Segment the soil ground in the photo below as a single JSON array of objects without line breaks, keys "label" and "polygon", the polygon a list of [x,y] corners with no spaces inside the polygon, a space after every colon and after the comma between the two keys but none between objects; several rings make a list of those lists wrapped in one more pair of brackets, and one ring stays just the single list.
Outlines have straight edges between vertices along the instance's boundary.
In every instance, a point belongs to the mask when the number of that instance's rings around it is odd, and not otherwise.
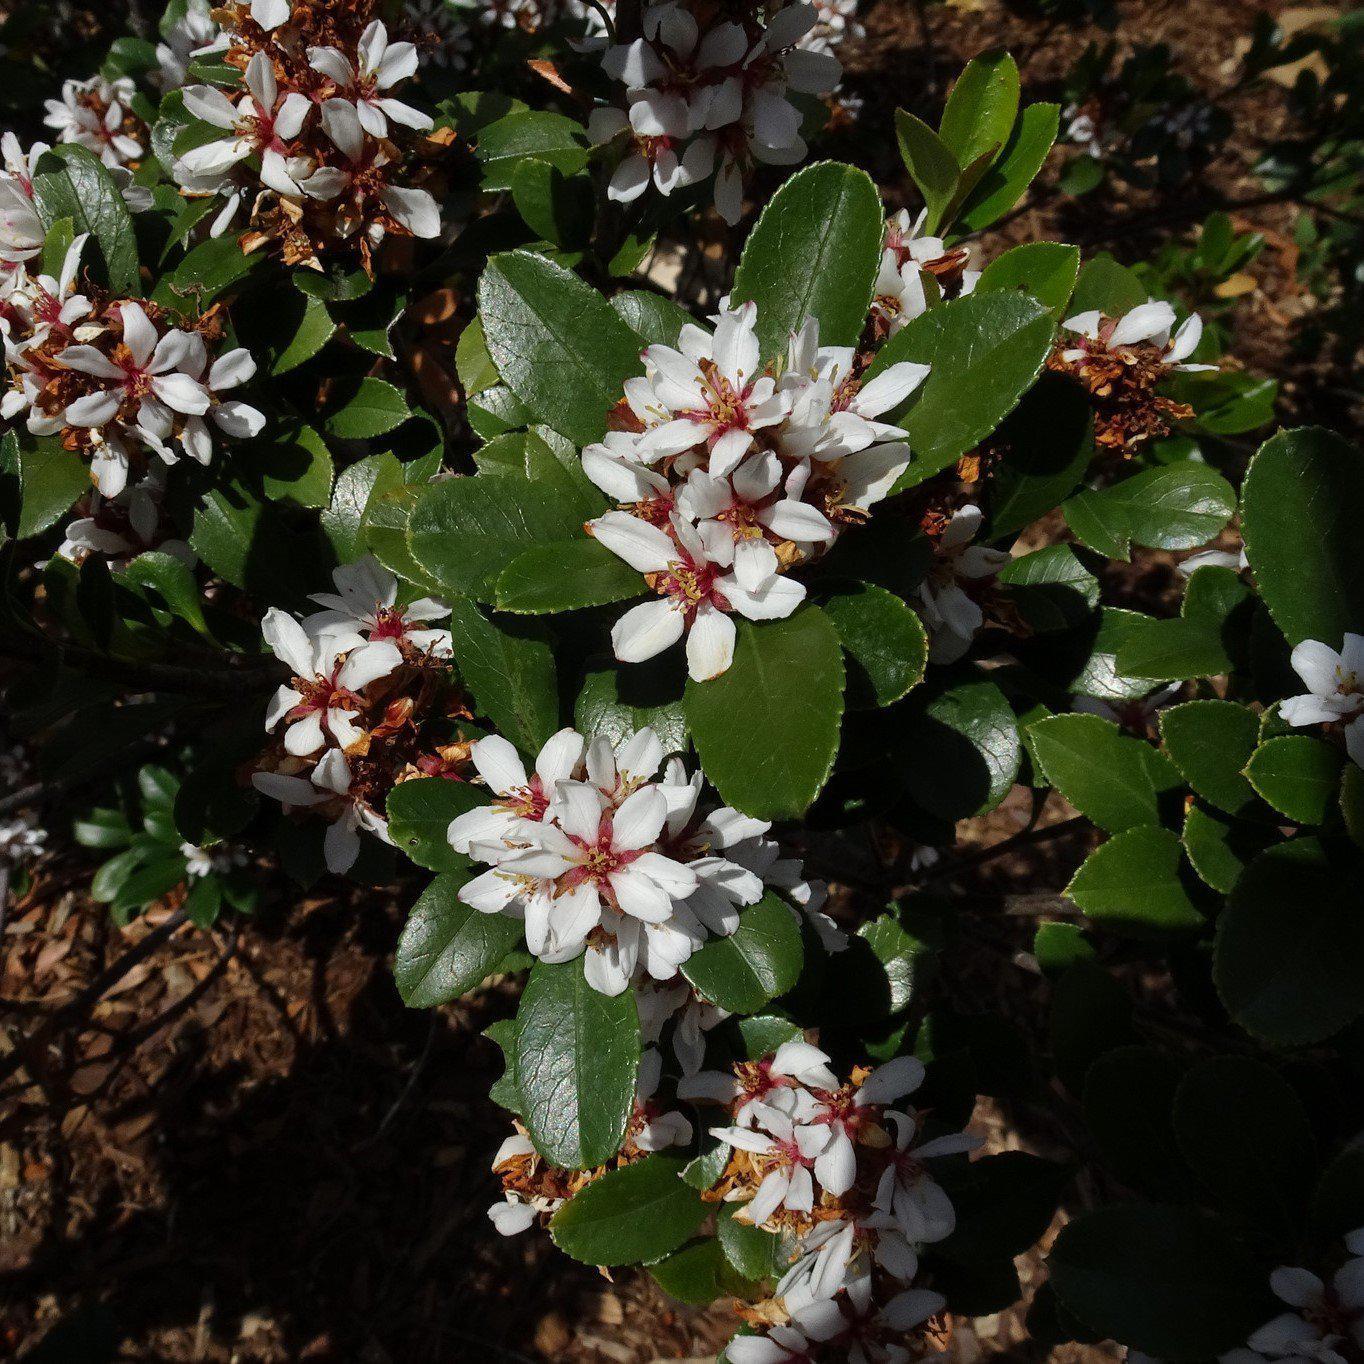
[{"label": "soil ground", "polygon": [[[82,853],[50,855],[4,925],[0,1055],[22,1045],[30,1084],[0,1085],[0,1358],[70,1361],[332,1361],[385,1364],[544,1360],[622,1364],[711,1359],[733,1326],[726,1307],[697,1312],[668,1301],[643,1272],[612,1280],[563,1258],[541,1234],[501,1239],[484,1216],[495,1191],[487,1164],[507,1129],[486,1093],[502,1066],[482,1029],[514,1010],[515,984],[501,981],[434,1015],[404,1010],[391,984],[390,955],[415,886],[376,895],[341,889],[303,897],[263,871],[264,905],[239,931],[179,931],[142,961],[76,1030],[56,1025],[38,1045],[31,1041],[116,958],[159,928],[169,907],[120,932],[81,894],[94,862]],[[896,103],[930,111],[965,58],[1002,43],[1019,55],[1029,96],[1047,97],[1091,35],[1038,19],[1035,6],[974,0],[929,8],[931,48],[912,0],[882,0],[869,7],[867,41],[848,52],[852,88],[866,96],[863,130],[887,129]],[[1070,834],[987,863],[963,883],[964,889],[1025,891],[942,972],[961,1002],[979,1009],[1005,997],[1034,1030],[1046,991],[1026,951],[1038,918],[1068,913],[1058,894],[1085,849]],[[1245,220],[1272,235],[1237,317],[1235,355],[1252,369],[1286,374],[1288,408],[1327,422],[1345,417],[1310,362],[1290,353],[1288,326],[1310,305],[1292,278],[1288,209],[1270,208]],[[1140,0],[1120,6],[1119,42],[1169,42],[1175,66],[1205,86],[1223,82],[1261,4],[1220,0]],[[1033,207],[1010,222],[999,243],[1046,235],[1131,256],[1198,219],[1182,205],[1162,219],[1139,201],[1062,201],[1043,184]],[[1040,1359],[1017,1310],[958,1330],[953,1358]],[[1043,1127],[1039,1116],[982,1105],[975,1122],[995,1149],[1022,1145],[1047,1155],[1065,1150],[1065,1133]],[[1018,790],[1002,810],[963,829],[965,852],[1003,840],[1022,825],[1027,802]],[[1112,587],[1147,604],[1167,593],[1174,574],[1160,565]],[[891,138],[879,150],[857,133],[856,158],[898,184]],[[1209,174],[1233,194],[1248,186],[1236,146]],[[1274,103],[1244,96],[1235,113],[1264,127]],[[1045,1275],[1037,1252],[1019,1263],[1030,1292]],[[1063,1359],[1110,1357],[1112,1349],[1066,1347]]]}]

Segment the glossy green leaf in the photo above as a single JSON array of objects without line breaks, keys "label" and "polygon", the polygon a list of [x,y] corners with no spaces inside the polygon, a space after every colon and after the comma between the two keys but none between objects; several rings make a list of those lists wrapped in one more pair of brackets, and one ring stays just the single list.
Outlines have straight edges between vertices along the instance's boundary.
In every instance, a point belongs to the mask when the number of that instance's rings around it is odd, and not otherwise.
[{"label": "glossy green leaf", "polygon": [[758,308],[756,328],[765,360],[785,353],[789,337],[811,317],[819,320],[821,345],[846,346],[856,343],[869,307],[881,254],[885,218],[877,189],[865,172],[840,163],[819,163],[794,174],[771,199],[749,237],[736,272],[732,297],[736,304],[753,300]]},{"label": "glossy green leaf", "polygon": [[984,175],[967,202],[957,224],[959,231],[978,232],[994,223],[1018,203],[1041,169],[1056,139],[1059,127],[1060,107],[1054,104],[1038,103],[1025,108],[1015,127],[1012,136],[999,157]]},{"label": "glossy green leaf", "polygon": [[1082,491],[1064,505],[1065,518],[1072,531],[1089,547],[1108,556],[1127,559],[1131,542],[1153,549],[1180,550],[1203,546],[1223,529],[1236,509],[1235,493],[1226,479],[1203,463],[1182,461],[1172,465],[1143,471],[1105,489]]},{"label": "glossy green leaf", "polygon": [[607,413],[622,398],[624,380],[642,372],[639,339],[601,295],[567,270],[527,251],[518,251],[492,257],[479,283],[479,306],[488,350],[503,381],[534,416],[581,447],[599,440],[605,434]]},{"label": "glossy green leaf", "polygon": [[1166,758],[1145,741],[1124,735],[1114,723],[1094,715],[1076,713],[1044,719],[1028,728],[1033,754],[1051,784],[1082,813],[1111,834],[1139,826],[1158,824],[1167,798],[1182,786],[1178,772]]},{"label": "glossy green leaf", "polygon": [[769,891],[759,903],[741,911],[739,926],[732,935],[711,939],[682,964],[682,972],[700,994],[731,1013],[752,1014],[793,987],[800,973],[803,958],[800,928],[790,907]]},{"label": "glossy green leaf", "polygon": [[1358,631],[1364,618],[1364,556],[1361,552],[1358,510],[1364,503],[1364,456],[1346,441],[1317,427],[1284,432],[1265,443],[1250,464],[1242,489],[1241,520],[1246,549],[1261,597],[1291,645],[1311,638],[1338,648],[1344,631]]},{"label": "glossy green leaf", "polygon": [[942,224],[945,214],[955,195],[961,178],[962,168],[957,158],[938,134],[916,116],[904,110],[897,110],[895,116],[896,135],[901,156],[928,209],[927,230],[934,231]]},{"label": "glossy green leaf", "polygon": [[1298,734],[1272,738],[1255,750],[1245,768],[1249,784],[1279,813],[1299,824],[1318,825],[1324,823],[1336,808],[1344,757],[1339,749],[1312,735]]},{"label": "glossy green leaf", "polygon": [[1258,742],[1258,716],[1246,707],[1230,701],[1196,700],[1162,711],[1159,722],[1164,751],[1196,793],[1230,815],[1245,811],[1255,804],[1255,791],[1242,773]]},{"label": "glossy green leaf", "polygon": [[921,681],[927,661],[927,637],[920,619],[900,598],[881,587],[863,582],[834,591],[821,605],[832,622],[849,657],[848,696],[850,706],[861,708],[885,707],[899,700]]},{"label": "glossy green leaf", "polygon": [[459,901],[456,894],[466,878],[460,873],[437,876],[424,890],[412,908],[398,942],[394,964],[395,981],[402,1000],[409,1008],[429,1008],[454,1000],[480,985],[521,939],[522,925],[504,914],[482,914]]},{"label": "glossy green leaf", "polygon": [[524,1106],[522,1115],[536,1148],[553,1163],[575,1169],[591,1169],[608,1161],[619,1149],[632,1108],[640,1052],[639,1025],[633,995],[628,991],[613,997],[600,994],[585,982],[582,958],[559,964],[536,964],[524,989],[516,1017],[515,1078]]},{"label": "glossy green leaf", "polygon": [[1013,559],[999,571],[998,581],[1008,586],[1010,596],[1028,626],[1038,633],[1066,630],[1087,620],[1099,605],[1099,581],[1080,560],[1070,545],[1055,544]]},{"label": "glossy green leaf", "polygon": [[1238,819],[1196,801],[1191,803],[1186,811],[1182,837],[1186,855],[1197,874],[1207,885],[1225,895],[1231,892],[1250,861],[1261,853],[1275,837],[1273,829],[1266,825]]},{"label": "glossy green leaf", "polygon": [[21,501],[15,538],[24,539],[48,529],[64,516],[78,497],[90,489],[91,483],[87,464],[77,453],[65,449],[57,436],[39,437],[16,431],[7,437],[16,453]]},{"label": "glossy green leaf", "polygon": [[[116,296],[137,298],[142,294],[137,246],[128,209],[107,168],[87,148],[70,142],[50,148],[39,157],[31,183],[34,206],[45,230],[61,219],[70,219],[77,234],[89,233],[104,263],[108,286]],[[95,252],[88,245],[83,263],[88,269],[96,265]]]},{"label": "glossy green leaf", "polygon": [[1020,82],[1018,69],[1013,57],[1001,49],[974,57],[954,86],[945,106],[940,131],[942,141],[951,151],[960,165],[968,165],[984,154],[1002,148],[1013,129],[1019,110]]},{"label": "glossy green leaf", "polygon": [[551,1218],[551,1237],[562,1251],[585,1264],[612,1266],[653,1262],[674,1251],[695,1233],[712,1208],[680,1178],[683,1162],[674,1155],[658,1152],[637,1163],[607,1173],[578,1192]]},{"label": "glossy green leaf", "polygon": [[682,753],[689,743],[681,683],[663,659],[657,663],[621,668],[612,662],[592,666],[587,670],[575,706],[574,725],[589,740],[603,734],[617,750],[642,727],[652,727],[667,753]]},{"label": "glossy green leaf", "polygon": [[648,344],[661,344],[676,348],[682,327],[694,320],[687,311],[664,296],[641,290],[626,290],[611,297],[611,305],[635,333]]},{"label": "glossy green leaf", "polygon": [[324,420],[326,433],[334,438],[354,440],[370,439],[389,433],[412,415],[404,396],[395,386],[381,379],[366,377],[342,395],[341,405],[328,413]]},{"label": "glossy green leaf", "polygon": [[1015,247],[998,256],[986,266],[976,286],[975,292],[1022,292],[1042,302],[1058,320],[1063,316],[1077,283],[1080,267],[1080,250],[1077,246],[1048,242],[1032,242]]},{"label": "glossy green leaf", "polygon": [[1113,931],[1136,937],[1150,937],[1199,930],[1206,922],[1190,895],[1191,877],[1184,871],[1182,846],[1178,834],[1156,826],[1141,826],[1119,833],[1089,855],[1064,892],[1093,921]]},{"label": "glossy green leaf", "polygon": [[594,539],[582,534],[577,538],[527,548],[506,566],[497,579],[496,594],[498,608],[515,614],[546,614],[602,605],[637,597],[649,590],[642,575]]},{"label": "glossy green leaf", "polygon": [[560,727],[557,675],[552,641],[536,623],[504,618],[489,620],[471,601],[457,600],[452,603],[451,626],[455,660],[465,685],[469,688],[477,708],[502,733],[526,753],[533,756]]},{"label": "glossy green leaf", "polygon": [[390,834],[396,846],[418,865],[437,872],[466,872],[470,865],[468,859],[453,850],[447,839],[448,825],[458,816],[487,803],[488,793],[483,787],[439,777],[418,777],[401,782],[388,794],[387,809]]},{"label": "glossy green leaf", "polygon": [[1050,349],[1054,328],[1052,317],[1040,303],[1021,295],[991,293],[968,296],[931,309],[912,321],[884,345],[868,373],[869,379],[895,362],[909,360],[933,367],[914,404],[899,423],[907,432],[914,459],[896,489],[913,486],[944,469],[991,434],[1015,406],[1040,373]]},{"label": "glossy green leaf", "polygon": [[810,806],[828,778],[837,751],[843,707],[844,671],[838,634],[830,618],[814,606],[805,606],[785,620],[757,624],[739,618],[733,663],[725,673],[706,683],[687,682],[685,703],[687,719],[705,771],[726,803],[759,819],[795,818]]}]

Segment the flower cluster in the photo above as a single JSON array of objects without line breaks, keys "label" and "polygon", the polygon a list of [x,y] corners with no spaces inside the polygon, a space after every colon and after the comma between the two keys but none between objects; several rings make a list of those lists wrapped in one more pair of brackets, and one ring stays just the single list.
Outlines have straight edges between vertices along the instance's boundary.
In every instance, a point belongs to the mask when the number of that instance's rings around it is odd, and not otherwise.
[{"label": "flower cluster", "polygon": [[1270,1275],[1270,1289],[1291,1310],[1281,1313],[1251,1334],[1246,1346],[1222,1357],[1223,1364],[1263,1364],[1263,1360],[1319,1364],[1348,1364],[1364,1356],[1364,1227],[1345,1236],[1347,1257],[1327,1282],[1306,1268],[1282,1266]]},{"label": "flower cluster", "polygon": [[1214,370],[1217,366],[1188,363],[1203,336],[1203,323],[1195,313],[1175,330],[1176,314],[1170,303],[1154,300],[1134,308],[1118,320],[1094,311],[1079,314],[1062,324],[1073,336],[1051,355],[1049,367],[1074,377],[1090,395],[1095,414],[1095,442],[1102,450],[1130,453],[1137,445],[1169,434],[1173,423],[1193,416],[1193,408],[1157,391],[1159,385],[1176,373]]},{"label": "flower cluster", "polygon": [[681,965],[711,936],[727,936],[737,928],[741,908],[758,902],[766,884],[780,885],[789,875],[767,833],[770,825],[726,807],[701,814],[701,774],[687,775],[679,758],[664,763],[664,746],[652,729],[644,728],[615,753],[605,736],[588,743],[575,729],[560,730],[542,748],[530,776],[510,742],[492,735],[472,745],[471,760],[495,799],[451,822],[449,840],[454,849],[491,867],[461,888],[458,898],[483,913],[502,913],[523,921],[528,951],[544,962],[563,962],[585,954],[585,978],[599,992],[617,996],[635,982],[674,980]]},{"label": "flower cluster", "polygon": [[355,250],[365,266],[388,233],[433,239],[440,233],[440,215],[433,194],[412,182],[429,176],[442,146],[431,139],[414,145],[411,134],[431,131],[432,118],[394,97],[394,88],[417,71],[418,55],[412,42],[391,42],[384,22],[369,17],[375,6],[366,0],[332,6],[290,5],[287,0],[255,0],[220,11],[229,35],[220,60],[242,72],[242,87],[185,86],[184,108],[205,130],[175,161],[174,175],[187,196],[210,195],[222,201],[209,230],[219,236],[244,215],[243,248],[277,245],[287,263],[317,265],[321,253],[343,247]]},{"label": "flower cluster", "polygon": [[828,1055],[804,1041],[789,1041],[761,1061],[736,1063],[732,1073],[703,1073],[678,1084],[680,1096],[727,1103],[732,1121],[710,1132],[730,1149],[730,1159],[711,1197],[742,1205],[737,1218],[788,1238],[794,1246],[793,1263],[777,1285],[774,1302],[763,1304],[753,1319],[777,1328],[764,1338],[788,1352],[738,1340],[728,1348],[731,1361],[783,1360],[803,1341],[795,1357],[898,1361],[920,1356],[905,1337],[942,1312],[941,1295],[911,1287],[919,1271],[919,1247],[944,1239],[955,1229],[955,1209],[925,1162],[971,1151],[979,1142],[965,1132],[922,1140],[922,1117],[909,1107],[892,1107],[922,1084],[925,1068],[913,1057],[899,1057],[875,1069],[856,1068],[846,1084],[830,1068]]},{"label": "flower cluster", "polygon": [[312,597],[323,609],[299,620],[273,607],[261,623],[265,641],[293,673],[291,682],[280,687],[268,707],[264,727],[278,736],[251,776],[254,787],[290,809],[313,808],[331,822],[323,844],[327,865],[334,873],[348,870],[358,857],[362,829],[390,842],[385,814],[388,793],[401,781],[426,775],[462,780],[470,747],[458,726],[469,714],[447,663],[452,651],[450,632],[427,624],[449,614],[449,607],[431,598],[398,605],[398,579],[369,556],[334,570],[335,593]]},{"label": "flower cluster", "polygon": [[819,52],[830,52],[848,39],[859,40],[866,36],[866,31],[858,16],[859,0],[811,0],[816,13],[816,22],[800,41],[800,47]]},{"label": "flower cluster", "polygon": [[717,210],[732,225],[741,215],[745,179],[756,164],[794,165],[805,157],[807,148],[801,136],[802,115],[789,94],[825,95],[834,89],[842,69],[830,52],[801,45],[820,18],[814,5],[793,0],[762,22],[756,5],[742,6],[740,19],[703,20],[711,7],[690,7],[681,0],[651,0],[643,10],[643,36],[608,47],[601,60],[608,75],[625,85],[625,107],[605,106],[594,110],[588,130],[597,144],[622,136],[628,147],[610,183],[610,197],[627,203],[641,196],[652,182],[664,196],[715,176],[714,199]]},{"label": "flower cluster", "polygon": [[589,531],[607,548],[647,576],[659,599],[631,609],[612,630],[617,659],[638,662],[660,653],[685,635],[689,670],[697,681],[717,676],[730,666],[736,633],[731,612],[755,621],[788,617],[804,599],[805,588],[785,573],[830,548],[843,526],[863,520],[909,465],[910,452],[902,430],[878,419],[903,404],[928,374],[925,366],[902,361],[867,379],[862,358],[852,347],[820,347],[817,322],[811,320],[791,339],[784,366],[761,364],[755,304],[720,309],[713,332],[693,323],[683,328],[676,348],[653,344],[642,353],[646,374],[628,381],[605,441],[583,450],[587,476],[623,507],[589,523]]},{"label": "flower cluster", "polygon": [[1342,726],[1347,753],[1355,763],[1364,768],[1364,635],[1345,632],[1340,652],[1319,641],[1303,641],[1294,648],[1291,658],[1293,666],[1307,689],[1307,693],[1282,701],[1279,710],[1280,718],[1293,727],[1319,724]]},{"label": "flower cluster", "polygon": [[77,144],[94,153],[108,168],[123,167],[139,161],[145,153],[147,128],[132,111],[131,104],[136,91],[132,78],[121,77],[111,82],[97,75],[84,81],[70,79],[64,82],[60,100],[46,100],[45,124],[56,132],[58,142]]},{"label": "flower cluster", "polygon": [[164,506],[168,469],[154,464],[140,481],[129,485],[116,495],[107,498],[94,488],[74,505],[74,516],[66,525],[57,555],[78,565],[92,554],[109,559],[112,566],[122,566],[141,553],[154,549],[167,554],[192,567],[198,558],[178,532]]},{"label": "flower cluster", "polygon": [[103,497],[117,498],[153,456],[168,465],[185,456],[203,465],[212,459],[215,432],[237,439],[258,435],[266,420],[257,409],[228,395],[255,374],[255,362],[244,348],[213,354],[222,339],[223,316],[213,308],[189,328],[181,325],[178,316],[154,303],[77,293],[81,256],[87,237],[72,240],[58,278],[16,267],[0,283],[0,321],[9,387],[0,401],[0,415],[9,420],[22,418],[31,435],[60,437],[63,446],[89,460],[92,480]]},{"label": "flower cluster", "polygon": [[691,1123],[681,1112],[663,1109],[655,1098],[662,1071],[662,1058],[657,1050],[646,1047],[641,1056],[634,1106],[620,1149],[608,1165],[584,1171],[568,1170],[552,1165],[539,1155],[522,1125],[516,1122],[516,1132],[501,1144],[490,1166],[503,1185],[503,1196],[488,1209],[488,1216],[500,1234],[507,1237],[523,1232],[537,1221],[547,1221],[569,1197],[607,1172],[637,1162],[651,1153],[691,1142],[693,1131]]},{"label": "flower cluster", "polygon": [[940,300],[970,295],[980,277],[980,272],[969,268],[971,253],[969,247],[948,248],[943,238],[924,234],[927,208],[914,220],[905,209],[888,220],[872,307],[872,323],[878,337],[890,336]]},{"label": "flower cluster", "polygon": [[184,86],[191,61],[221,51],[228,40],[214,17],[208,0],[188,0],[182,12],[163,28],[162,39],[156,46],[157,80],[162,90],[168,91]]}]

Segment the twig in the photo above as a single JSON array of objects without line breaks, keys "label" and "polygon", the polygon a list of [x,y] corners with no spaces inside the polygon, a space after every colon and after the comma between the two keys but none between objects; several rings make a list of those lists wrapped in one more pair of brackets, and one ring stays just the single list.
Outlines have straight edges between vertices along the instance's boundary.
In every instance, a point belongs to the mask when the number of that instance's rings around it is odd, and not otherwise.
[{"label": "twig", "polygon": [[1020,847],[1040,844],[1090,825],[1090,821],[1085,816],[1077,816],[1059,823],[1038,828],[1030,828],[968,856],[932,869],[920,880],[920,884],[926,885],[970,870]]}]

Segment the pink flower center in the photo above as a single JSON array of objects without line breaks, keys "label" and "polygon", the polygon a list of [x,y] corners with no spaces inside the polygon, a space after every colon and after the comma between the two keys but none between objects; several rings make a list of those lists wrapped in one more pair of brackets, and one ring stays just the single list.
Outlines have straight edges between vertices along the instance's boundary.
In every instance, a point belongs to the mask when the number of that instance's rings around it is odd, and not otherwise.
[{"label": "pink flower center", "polygon": [[616,850],[613,845],[613,818],[609,813],[602,816],[594,843],[573,835],[568,836],[580,851],[579,863],[557,879],[555,895],[567,893],[588,882],[594,882],[603,897],[615,901],[609,882],[610,876],[639,858],[643,850]]}]

